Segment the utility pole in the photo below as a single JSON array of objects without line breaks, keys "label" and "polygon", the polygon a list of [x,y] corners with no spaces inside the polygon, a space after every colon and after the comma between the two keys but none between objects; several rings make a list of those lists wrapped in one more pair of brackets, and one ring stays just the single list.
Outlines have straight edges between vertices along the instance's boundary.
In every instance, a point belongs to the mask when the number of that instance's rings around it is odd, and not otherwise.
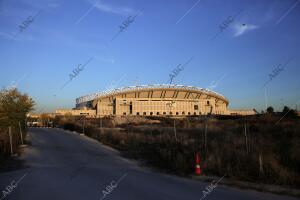
[{"label": "utility pole", "polygon": [[268,107],[268,101],[267,90],[265,88],[265,109],[269,108]]}]

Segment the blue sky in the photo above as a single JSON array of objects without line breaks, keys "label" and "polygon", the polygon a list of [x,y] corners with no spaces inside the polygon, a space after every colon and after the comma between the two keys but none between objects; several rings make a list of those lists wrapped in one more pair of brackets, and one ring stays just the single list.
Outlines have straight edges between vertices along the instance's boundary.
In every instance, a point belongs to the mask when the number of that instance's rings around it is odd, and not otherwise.
[{"label": "blue sky", "polygon": [[[192,61],[174,78],[174,83],[209,88],[226,96],[230,100],[229,108],[254,108],[260,111],[268,104],[281,111],[283,103],[293,108],[300,99],[299,59],[300,45],[300,3],[296,0],[156,0],[60,0],[0,0],[0,84],[2,88],[15,84],[21,91],[29,94],[37,102],[36,111],[50,112],[58,108],[71,108],[75,106],[75,98],[91,93],[111,88],[141,84],[168,83],[169,75],[179,64],[183,64],[193,57]],[[68,81],[73,70],[87,62],[90,58],[94,58],[62,90],[61,87]],[[276,67],[285,64],[290,59],[292,59],[278,75],[263,88],[264,83],[269,80],[269,76]],[[138,15],[115,39],[111,40],[119,31],[122,24],[130,16]],[[13,36],[20,31],[20,25],[41,11],[14,39]],[[218,33],[217,38],[211,40]],[[222,32],[219,26],[223,26]],[[222,24],[227,21],[227,25]]]}]

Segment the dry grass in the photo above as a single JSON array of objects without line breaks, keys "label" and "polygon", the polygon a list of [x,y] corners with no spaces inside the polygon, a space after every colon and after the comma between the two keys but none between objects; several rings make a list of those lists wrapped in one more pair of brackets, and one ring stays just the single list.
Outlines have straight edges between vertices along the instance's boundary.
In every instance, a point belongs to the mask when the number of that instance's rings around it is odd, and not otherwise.
[{"label": "dry grass", "polygon": [[[182,119],[156,118],[152,117],[137,121],[133,118],[124,123],[124,118],[117,123],[112,122],[117,120],[107,118],[103,126],[106,127],[120,127],[121,129],[109,128],[111,129],[99,129],[99,122],[95,123],[92,119],[86,122],[86,134],[91,137],[120,150],[128,157],[138,159],[144,163],[160,169],[164,171],[181,175],[188,175],[193,173],[194,167],[194,156],[197,151],[201,156],[201,165],[203,173],[207,175],[222,176],[225,174],[230,178],[234,180],[271,184],[284,185],[288,185],[298,189],[300,185],[300,177],[298,169],[300,165],[300,126],[299,119],[286,119],[275,126],[278,117],[262,116],[255,116],[253,117],[231,119],[216,119],[198,118]],[[82,123],[77,121],[70,123],[65,121],[61,125],[71,130],[82,131]],[[176,141],[174,130],[174,119],[176,126]],[[205,138],[205,126],[207,126],[207,132]],[[246,126],[247,142],[246,144],[245,127]]]}]

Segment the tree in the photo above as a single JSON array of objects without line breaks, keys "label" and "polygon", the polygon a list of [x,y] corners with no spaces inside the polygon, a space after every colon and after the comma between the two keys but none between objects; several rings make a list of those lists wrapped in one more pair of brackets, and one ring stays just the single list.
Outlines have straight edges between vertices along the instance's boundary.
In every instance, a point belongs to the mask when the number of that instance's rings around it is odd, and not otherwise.
[{"label": "tree", "polygon": [[274,108],[271,106],[267,108],[266,112],[269,114],[273,114],[274,112]]},{"label": "tree", "polygon": [[49,117],[50,119],[49,115],[48,115],[44,113],[40,115],[40,119],[43,127],[44,126],[45,126],[49,124]]},{"label": "tree", "polygon": [[297,117],[297,114],[295,110],[291,109],[287,106],[284,106],[282,113],[282,115],[285,115],[286,117],[290,117],[294,118]]},{"label": "tree", "polygon": [[285,114],[289,112],[290,112],[290,108],[288,106],[284,106],[282,113]]},{"label": "tree", "polygon": [[35,104],[33,100],[26,94],[22,94],[15,88],[13,89],[4,89],[0,91],[0,125],[3,126],[13,126],[17,127],[19,122],[22,124],[24,124],[26,118],[26,114],[31,111],[32,111]]},{"label": "tree", "polygon": [[[15,88],[10,89],[4,89],[0,90],[0,138],[4,141],[4,148],[0,147],[0,156],[11,153],[5,149],[9,149],[9,146],[14,149],[19,144],[21,144],[20,137],[13,136],[18,132],[19,134],[19,125],[21,125],[20,128],[24,130],[26,117],[27,113],[33,110],[34,102],[27,94],[22,94]],[[1,131],[1,130],[7,130],[10,125],[12,132],[12,142],[9,142],[8,135],[7,137],[6,131]]]}]

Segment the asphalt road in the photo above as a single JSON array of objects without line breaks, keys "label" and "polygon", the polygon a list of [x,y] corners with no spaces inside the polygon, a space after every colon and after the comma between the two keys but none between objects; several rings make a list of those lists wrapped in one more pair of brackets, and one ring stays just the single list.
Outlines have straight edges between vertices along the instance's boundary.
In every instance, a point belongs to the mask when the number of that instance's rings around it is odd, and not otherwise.
[{"label": "asphalt road", "polygon": [[[163,174],[140,168],[133,162],[119,156],[118,152],[100,144],[92,139],[73,133],[57,129],[35,128],[31,128],[29,136],[32,142],[32,146],[27,147],[22,157],[26,162],[27,168],[0,174],[0,199],[23,200],[64,200],[68,199],[77,200],[119,199],[126,200],[195,200],[203,199],[203,190],[210,184]],[[242,190],[220,185],[207,195],[205,199],[210,200],[267,200],[271,199],[278,200],[291,200],[296,198],[265,193],[248,190]]]}]

